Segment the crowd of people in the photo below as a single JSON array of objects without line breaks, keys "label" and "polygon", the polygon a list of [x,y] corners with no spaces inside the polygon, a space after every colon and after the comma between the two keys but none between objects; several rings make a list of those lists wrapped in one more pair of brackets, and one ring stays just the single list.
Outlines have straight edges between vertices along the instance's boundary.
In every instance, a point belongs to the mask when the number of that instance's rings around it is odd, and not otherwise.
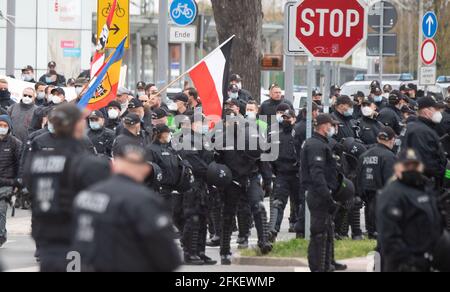
[{"label": "crowd of people", "polygon": [[[290,201],[289,232],[305,239],[305,206],[311,211],[311,238],[308,257],[311,271],[326,272],[347,269],[334,259],[334,241],[344,239],[361,240],[365,238],[377,240],[384,271],[426,271],[447,269],[450,261],[441,257],[439,262],[434,255],[441,254],[448,235],[444,230],[449,227],[448,178],[447,160],[450,152],[450,98],[439,100],[420,91],[411,83],[397,90],[373,81],[369,96],[359,91],[352,97],[341,95],[339,86],[331,87],[331,97],[324,97],[318,89],[313,91],[313,134],[307,139],[307,109],[295,109],[277,84],[270,86],[270,98],[260,104],[242,85],[242,78],[236,74],[231,76],[223,108],[223,120],[212,123],[202,113],[202,101],[196,89],[189,86],[169,100],[163,100],[155,85],[139,82],[133,91],[119,87],[116,99],[100,110],[80,111],[76,106],[78,99],[67,103],[62,87],[64,77],[55,73],[56,63],[50,62],[48,73],[32,88],[25,89],[19,104],[11,100],[6,79],[0,81],[0,246],[7,241],[6,212],[12,196],[29,194],[32,211],[32,234],[36,244],[36,257],[43,271],[66,271],[68,251],[80,252],[83,271],[173,271],[182,263],[189,265],[216,265],[216,261],[206,255],[206,246],[219,246],[221,265],[231,265],[231,236],[236,231],[239,249],[248,248],[252,227],[256,229],[259,251],[269,254],[280,233],[286,207]],[[277,157],[269,161],[261,158],[267,150],[249,148],[250,140],[255,137],[279,148]],[[211,149],[207,142],[225,140],[231,134],[235,144]],[[72,82],[80,96],[89,79],[82,76]],[[184,257],[181,262],[175,237],[180,239]],[[330,98],[330,113],[324,113],[324,98]],[[362,230],[361,213],[364,208],[366,230]],[[239,148],[237,139],[244,136],[245,148]],[[270,198],[270,210],[265,209],[264,198]],[[29,83],[35,80],[25,71]]]}]

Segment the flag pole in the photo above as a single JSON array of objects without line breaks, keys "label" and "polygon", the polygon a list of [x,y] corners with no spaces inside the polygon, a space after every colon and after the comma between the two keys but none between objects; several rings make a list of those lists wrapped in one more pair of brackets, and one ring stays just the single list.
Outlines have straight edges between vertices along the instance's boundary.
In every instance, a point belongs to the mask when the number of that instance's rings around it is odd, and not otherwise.
[{"label": "flag pole", "polygon": [[167,85],[161,89],[156,93],[156,95],[160,95],[161,93],[165,91],[173,85],[180,81],[180,80],[188,74],[196,67],[201,63],[212,55],[218,50],[219,50],[234,38],[235,38],[235,35],[232,35],[232,36],[215,49],[209,54],[193,66],[188,70],[172,81]]}]

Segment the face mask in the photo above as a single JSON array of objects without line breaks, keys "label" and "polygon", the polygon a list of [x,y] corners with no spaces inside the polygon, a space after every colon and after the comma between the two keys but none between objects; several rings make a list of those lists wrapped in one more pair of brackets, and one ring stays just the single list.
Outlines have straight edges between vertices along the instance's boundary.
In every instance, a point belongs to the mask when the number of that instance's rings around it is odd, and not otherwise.
[{"label": "face mask", "polygon": [[59,96],[55,95],[53,96],[52,97],[52,102],[55,104],[59,104],[63,101],[62,100]]},{"label": "face mask", "polygon": [[276,117],[276,121],[277,119],[278,123],[282,123],[284,120],[281,114],[277,114]]},{"label": "face mask", "polygon": [[332,138],[336,133],[336,129],[333,127],[331,127],[327,132],[327,134],[328,138]]},{"label": "face mask", "polygon": [[0,90],[0,97],[4,98],[5,97],[10,97],[10,92],[7,90]]},{"label": "face mask", "polygon": [[169,103],[168,106],[167,104],[169,111],[177,111],[178,109],[178,107],[176,103],[175,102],[171,102],[173,103]]},{"label": "face mask", "polygon": [[33,101],[32,98],[28,97],[23,97],[21,101],[22,101],[23,104],[28,105],[32,104]]},{"label": "face mask", "polygon": [[283,128],[287,128],[293,125],[288,121],[286,121],[284,120],[281,124],[281,125]]},{"label": "face mask", "polygon": [[424,177],[423,177],[422,173],[421,173],[417,171],[406,171],[402,173],[402,179],[400,179],[401,182],[409,186],[414,187],[423,187],[423,186],[425,183]]},{"label": "face mask", "polygon": [[383,96],[374,96],[374,100],[377,104],[378,103],[382,102],[383,98]]},{"label": "face mask", "polygon": [[75,91],[77,95],[80,95],[83,89],[83,87],[75,87]]},{"label": "face mask", "polygon": [[432,121],[436,124],[440,124],[442,122],[443,116],[441,112],[439,111],[438,111],[434,113],[432,117]]},{"label": "face mask", "polygon": [[55,131],[54,127],[52,123],[48,122],[47,127],[48,131],[52,134],[56,133],[55,132]]},{"label": "face mask", "polygon": [[353,108],[349,108],[345,113],[344,111],[344,115],[345,117],[349,117],[353,116],[354,110]]},{"label": "face mask", "polygon": [[256,113],[252,112],[247,112],[246,115],[247,118],[251,120],[256,120],[257,116]]},{"label": "face mask", "polygon": [[242,88],[242,83],[240,82],[236,84],[240,91]]},{"label": "face mask", "polygon": [[108,112],[108,116],[109,118],[114,120],[118,118],[119,114],[119,112],[117,110],[111,109]]},{"label": "face mask", "polygon": [[9,128],[5,128],[1,127],[0,130],[0,135],[3,136],[7,135],[9,131]]},{"label": "face mask", "polygon": [[363,116],[367,117],[371,117],[372,116],[374,112],[372,108],[368,107],[364,107],[363,106],[362,111]]},{"label": "face mask", "polygon": [[322,104],[322,101],[320,100],[315,100],[317,101],[313,101],[319,106],[323,105]]},{"label": "face mask", "polygon": [[232,99],[237,99],[239,95],[238,93],[229,93],[229,97]]},{"label": "face mask", "polygon": [[89,124],[91,129],[95,131],[96,130],[100,130],[102,127],[100,123],[98,122],[94,122],[90,121]]},{"label": "face mask", "polygon": [[138,97],[140,97],[146,95],[146,92],[144,91],[138,91],[137,93]]},{"label": "face mask", "polygon": [[23,81],[24,81],[28,82],[33,80],[33,76],[28,74],[24,74],[26,75],[22,75],[22,77]]},{"label": "face mask", "polygon": [[45,92],[38,92],[37,95],[37,99],[39,100],[43,100],[45,97]]},{"label": "face mask", "polygon": [[45,80],[47,84],[53,83],[53,81],[51,77],[45,77]]}]

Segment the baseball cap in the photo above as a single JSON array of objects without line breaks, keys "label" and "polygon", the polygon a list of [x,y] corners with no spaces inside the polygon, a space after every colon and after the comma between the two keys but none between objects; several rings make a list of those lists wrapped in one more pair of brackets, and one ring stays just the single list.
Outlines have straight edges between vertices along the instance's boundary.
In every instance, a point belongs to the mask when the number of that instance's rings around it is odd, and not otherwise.
[{"label": "baseball cap", "polygon": [[287,110],[283,113],[282,117],[285,117],[292,118],[296,117],[295,111],[290,109],[291,110]]},{"label": "baseball cap", "polygon": [[137,89],[145,89],[146,85],[143,81],[139,81],[136,86]]},{"label": "baseball cap", "polygon": [[232,74],[230,78],[230,82],[241,82],[242,80],[241,76],[237,74]]},{"label": "baseball cap", "polygon": [[363,97],[364,99],[365,95],[364,92],[360,91],[359,91],[351,96],[356,97]]},{"label": "baseball cap", "polygon": [[322,96],[322,92],[321,94],[320,90],[313,90],[312,95],[313,96]]},{"label": "baseball cap", "polygon": [[171,132],[169,127],[167,125],[163,124],[158,124],[160,125],[156,125],[156,127],[154,129],[157,134],[168,133],[170,133]]},{"label": "baseball cap", "polygon": [[228,91],[232,93],[236,93],[239,92],[239,87],[235,84],[231,84],[228,89]]},{"label": "baseball cap", "polygon": [[171,99],[174,101],[180,101],[185,103],[188,102],[189,98],[186,94],[182,93],[180,93],[176,95]]},{"label": "baseball cap", "polygon": [[404,150],[398,155],[398,162],[403,163],[421,163],[422,161],[422,160],[418,152],[411,148]]},{"label": "baseball cap", "polygon": [[114,100],[110,102],[107,106],[108,108],[110,107],[114,107],[118,109],[121,109],[121,107],[120,103]]},{"label": "baseball cap", "polygon": [[160,108],[159,109],[155,109],[152,114],[152,119],[160,119],[166,117],[167,117],[167,112],[164,110]]},{"label": "baseball cap", "polygon": [[378,132],[378,138],[381,140],[389,141],[395,138],[396,136],[396,134],[394,130],[390,127],[383,127],[380,130],[379,134]]},{"label": "baseball cap", "polygon": [[90,115],[87,117],[90,119],[98,118],[102,118],[103,120],[104,116],[100,111],[96,110],[94,111],[92,111]]},{"label": "baseball cap", "polygon": [[137,98],[133,98],[133,99],[129,101],[128,105],[128,109],[133,109],[141,107],[143,107],[143,103],[138,99]]},{"label": "baseball cap", "polygon": [[127,125],[135,125],[141,122],[140,118],[137,114],[131,113],[129,113],[123,120],[123,122]]},{"label": "baseball cap", "polygon": [[291,109],[289,105],[285,103],[281,103],[281,104],[277,106],[276,111],[277,112],[284,112]]},{"label": "baseball cap", "polygon": [[401,112],[404,113],[413,114],[416,112],[409,107],[410,106],[405,105],[401,108]]},{"label": "baseball cap", "polygon": [[318,116],[317,117],[314,122],[315,126],[318,126],[329,123],[335,125],[340,123],[333,119],[333,117],[329,114],[322,114]]},{"label": "baseball cap", "polygon": [[433,98],[429,97],[423,97],[418,100],[418,106],[419,110],[421,110],[427,108],[433,107],[437,108],[439,107],[438,104]]}]

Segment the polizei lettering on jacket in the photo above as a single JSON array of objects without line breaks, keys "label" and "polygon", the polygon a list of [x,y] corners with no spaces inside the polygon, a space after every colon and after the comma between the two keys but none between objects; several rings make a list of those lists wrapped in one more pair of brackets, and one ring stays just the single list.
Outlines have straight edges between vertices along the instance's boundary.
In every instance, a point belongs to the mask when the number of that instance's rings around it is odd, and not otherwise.
[{"label": "polizei lettering on jacket", "polygon": [[38,157],[33,160],[31,167],[31,172],[35,174],[44,173],[60,173],[64,170],[66,162],[66,157],[62,156],[50,156],[46,157]]}]

